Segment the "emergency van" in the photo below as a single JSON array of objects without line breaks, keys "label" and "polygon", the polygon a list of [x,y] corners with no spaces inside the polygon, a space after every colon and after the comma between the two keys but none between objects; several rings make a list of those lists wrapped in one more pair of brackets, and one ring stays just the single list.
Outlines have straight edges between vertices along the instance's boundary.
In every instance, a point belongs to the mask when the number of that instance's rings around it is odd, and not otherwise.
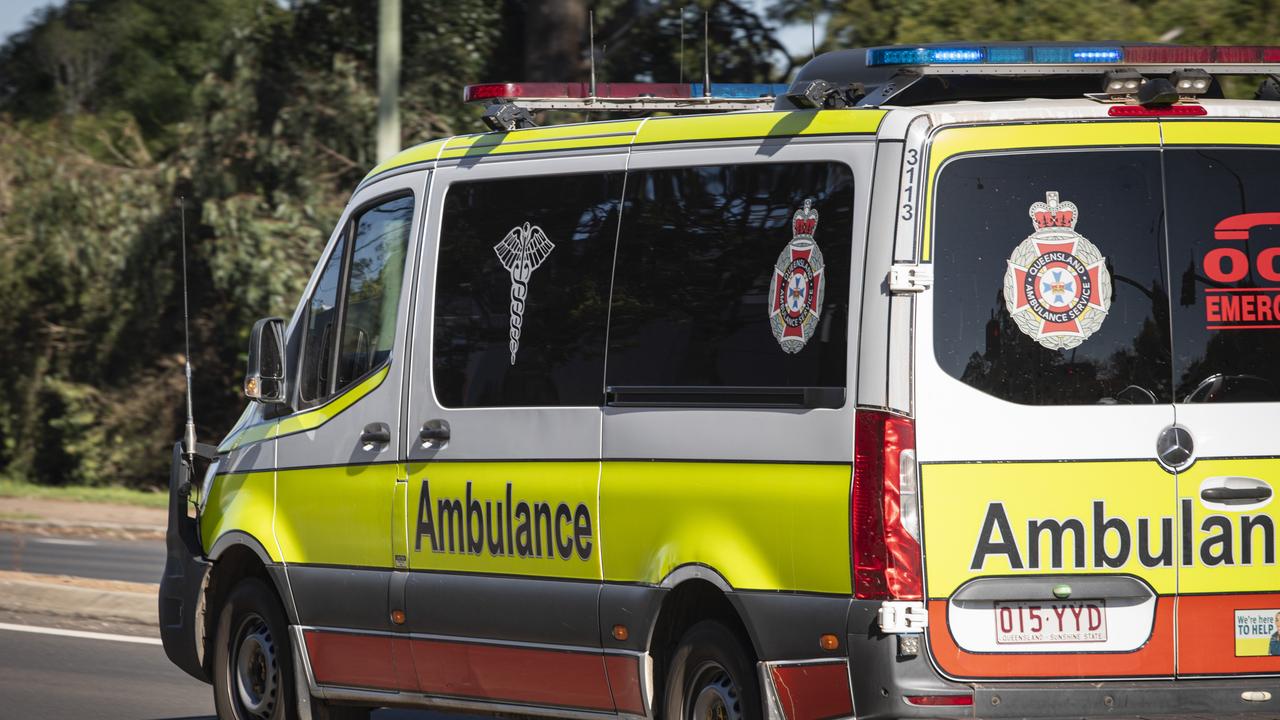
[{"label": "emergency van", "polygon": [[[396,706],[597,720],[831,720],[837,718],[1280,716],[1280,566],[1276,566],[1280,454],[1280,48],[1057,43],[886,47],[828,53],[809,62],[790,86],[496,83],[466,89],[495,131],[439,140],[406,150],[373,170],[356,189],[291,319],[263,319],[252,330],[244,417],[215,450],[187,440],[174,447],[168,552],[158,615],[167,656],[187,673],[211,683],[221,719],[366,717],[371,708]],[[615,109],[645,116],[538,128],[532,110]],[[1257,100],[1223,100],[1224,77],[1251,85]]]}]

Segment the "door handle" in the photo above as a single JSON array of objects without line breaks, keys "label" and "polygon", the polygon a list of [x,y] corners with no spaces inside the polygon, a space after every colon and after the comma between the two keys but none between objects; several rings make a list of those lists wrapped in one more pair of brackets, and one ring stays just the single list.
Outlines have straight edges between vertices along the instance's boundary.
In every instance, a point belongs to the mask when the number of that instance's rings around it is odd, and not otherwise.
[{"label": "door handle", "polygon": [[360,437],[360,442],[364,445],[366,449],[372,449],[372,446],[389,444],[391,440],[391,432],[387,423],[371,423],[366,425]]},{"label": "door handle", "polygon": [[1237,500],[1262,501],[1271,497],[1272,493],[1271,488],[1263,486],[1261,487],[1235,488],[1225,487],[1212,487],[1203,489],[1200,495],[1203,500],[1219,502]]},{"label": "door handle", "polygon": [[437,447],[442,448],[447,444],[451,436],[450,427],[447,421],[439,419],[435,419],[425,422],[418,435],[423,447]]}]

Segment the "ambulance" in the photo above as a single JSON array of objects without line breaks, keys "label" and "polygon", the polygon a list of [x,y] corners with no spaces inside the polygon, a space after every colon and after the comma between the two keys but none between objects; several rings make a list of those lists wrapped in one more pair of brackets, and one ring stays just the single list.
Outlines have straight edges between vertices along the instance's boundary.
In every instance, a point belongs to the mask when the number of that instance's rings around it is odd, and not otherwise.
[{"label": "ambulance", "polygon": [[[174,447],[168,553],[158,607],[165,652],[178,667],[211,684],[220,719],[356,718],[382,706],[594,720],[769,720],[1280,716],[1280,569],[1277,565],[1280,459],[1280,48],[1057,43],[900,46],[830,52],[812,59],[789,86],[501,83],[468,86],[493,131],[427,142],[378,165],[356,188],[291,318],[264,318],[252,330],[244,416],[216,449],[185,441]],[[537,127],[539,109],[621,111],[602,122]],[[1225,85],[1253,93],[1254,100],[1224,100]]]}]

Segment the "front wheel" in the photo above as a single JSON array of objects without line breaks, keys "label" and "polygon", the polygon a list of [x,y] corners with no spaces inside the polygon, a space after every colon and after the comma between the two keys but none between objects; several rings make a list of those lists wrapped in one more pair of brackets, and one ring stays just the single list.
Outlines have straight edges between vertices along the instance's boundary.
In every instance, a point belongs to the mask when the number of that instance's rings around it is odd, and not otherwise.
[{"label": "front wheel", "polygon": [[236,585],[228,597],[219,618],[214,646],[214,690],[215,706],[219,720],[293,720],[297,717],[295,692],[293,685],[293,661],[283,613],[273,593],[263,581],[250,577]]},{"label": "front wheel", "polygon": [[718,622],[704,621],[694,625],[682,637],[669,665],[665,685],[664,720],[762,720],[759,685],[747,648],[737,636]]}]

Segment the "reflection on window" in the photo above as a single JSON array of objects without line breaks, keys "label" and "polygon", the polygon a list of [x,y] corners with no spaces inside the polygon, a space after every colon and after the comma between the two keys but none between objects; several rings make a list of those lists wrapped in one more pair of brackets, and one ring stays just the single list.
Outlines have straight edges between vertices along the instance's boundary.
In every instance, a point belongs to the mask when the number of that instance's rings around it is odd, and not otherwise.
[{"label": "reflection on window", "polygon": [[[998,398],[1031,405],[1115,403],[1145,404],[1171,401],[1168,301],[1163,260],[1163,228],[1160,159],[1158,151],[1040,153],[964,158],[949,163],[940,173],[933,230],[935,263],[934,354],[946,373]],[[1090,241],[1104,259],[1111,290],[1110,305],[1100,325],[1084,329],[1085,338],[1073,347],[1052,349],[1034,335],[1055,329],[1042,324],[1032,325],[1011,315],[1006,299],[1006,277],[1015,278],[1010,294],[1019,304],[1028,291],[1040,300],[1060,291],[1064,309],[1088,296],[1097,302],[1105,291],[1098,272],[1087,289],[1078,284],[1089,272],[1065,272],[1031,277],[1049,283],[1044,289],[1026,282],[1016,250],[1035,230],[1031,208],[1052,193],[1075,206],[1079,216],[1060,214],[1058,223],[1077,222],[1073,230]],[[1046,309],[1045,316],[1070,321],[1070,310],[1055,315]]]},{"label": "reflection on window", "polygon": [[839,163],[815,162],[716,166],[637,171],[628,175],[610,319],[607,382],[608,387],[844,387],[846,372],[850,250],[853,231],[853,182],[850,167]]},{"label": "reflection on window", "polygon": [[443,212],[436,291],[433,355],[435,394],[444,407],[529,406],[590,406],[602,403],[604,343],[609,288],[622,187],[622,173],[595,173],[456,183],[448,189]]},{"label": "reflection on window", "polygon": [[413,214],[413,197],[407,196],[384,203],[361,214],[354,224],[354,239],[345,304],[341,351],[338,361],[337,390],[342,389],[387,360],[392,348],[396,324],[396,314],[401,292],[405,257]]},{"label": "reflection on window", "polygon": [[1178,402],[1280,402],[1280,271],[1280,151],[1273,149],[1177,149],[1165,151],[1171,269],[1177,294],[1172,307],[1174,376]]},{"label": "reflection on window", "polygon": [[299,394],[303,401],[315,401],[327,396],[331,385],[333,349],[336,332],[337,301],[343,263],[345,257],[346,239],[344,235],[337,243],[320,277],[307,308],[305,319],[305,332],[301,356],[302,364],[299,380]]}]

